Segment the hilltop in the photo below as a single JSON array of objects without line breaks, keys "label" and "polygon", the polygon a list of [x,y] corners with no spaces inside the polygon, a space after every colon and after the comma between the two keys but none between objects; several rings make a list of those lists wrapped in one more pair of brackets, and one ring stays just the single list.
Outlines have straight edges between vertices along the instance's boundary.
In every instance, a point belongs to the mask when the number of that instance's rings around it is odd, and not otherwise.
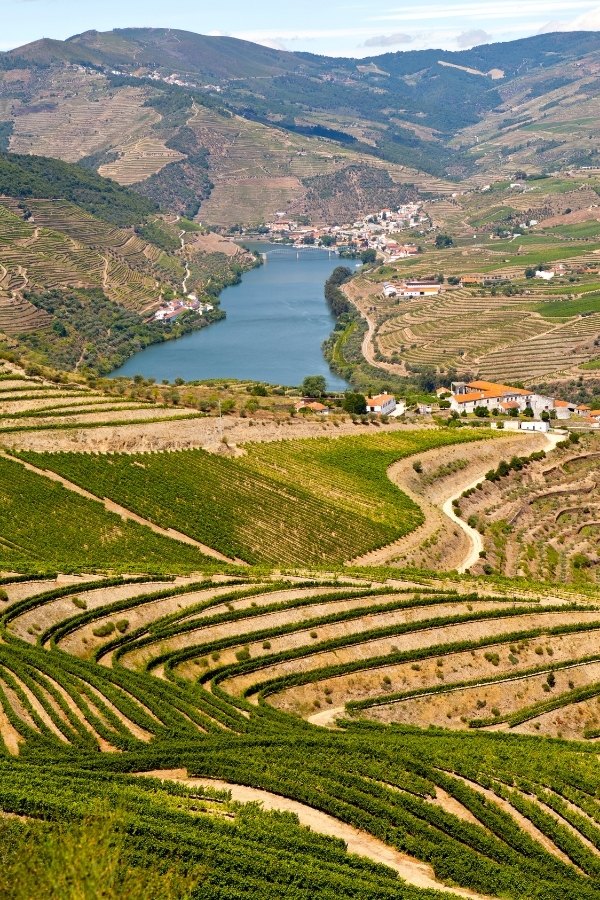
[{"label": "hilltop", "polygon": [[[202,221],[218,225],[257,224],[290,207],[304,208],[308,216],[333,218],[333,211],[314,202],[314,180],[359,165],[371,171],[375,191],[383,169],[392,182],[431,193],[451,193],[457,180],[494,178],[519,166],[534,170],[595,163],[597,138],[596,86],[600,40],[596,32],[552,34],[457,52],[437,50],[398,52],[360,60],[322,57],[275,50],[231,38],[204,36],[170,29],[124,29],[106,33],[88,32],[63,41],[42,40],[0,56],[0,140],[14,153],[40,152],[84,164],[134,188],[172,212],[195,214],[200,206]],[[349,218],[368,210],[368,179],[365,199],[357,194],[351,181],[347,181],[347,207],[334,213]]]}]

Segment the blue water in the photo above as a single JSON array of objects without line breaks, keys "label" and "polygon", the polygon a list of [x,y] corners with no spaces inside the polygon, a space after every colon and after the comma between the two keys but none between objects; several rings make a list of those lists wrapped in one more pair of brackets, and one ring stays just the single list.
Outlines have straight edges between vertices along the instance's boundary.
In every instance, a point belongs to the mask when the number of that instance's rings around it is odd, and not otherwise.
[{"label": "blue water", "polygon": [[317,250],[296,250],[263,243],[248,246],[267,254],[267,263],[243,275],[241,284],[224,289],[220,303],[228,318],[179,339],[151,346],[129,359],[113,376],[132,376],[136,374],[154,378],[158,381],[180,377],[187,381],[217,378],[246,379],[293,386],[300,384],[306,375],[322,374],[327,378],[328,389],[344,389],[347,384],[330,370],[322,354],[321,346],[334,327],[334,321],[324,299],[324,284],[335,267],[341,264],[338,256]]}]

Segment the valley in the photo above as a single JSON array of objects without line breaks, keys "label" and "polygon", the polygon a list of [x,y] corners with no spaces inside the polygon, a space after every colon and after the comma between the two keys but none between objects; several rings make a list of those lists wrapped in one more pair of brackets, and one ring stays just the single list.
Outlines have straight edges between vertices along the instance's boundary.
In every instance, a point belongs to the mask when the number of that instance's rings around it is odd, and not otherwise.
[{"label": "valley", "polygon": [[357,59],[281,51],[242,40],[161,28],[129,28],[39,40],[0,55],[0,895],[18,900],[99,897],[115,900],[434,900],[600,900],[600,654],[600,510],[597,500],[600,451],[600,171],[596,152],[599,33],[566,31],[462,50],[413,50]]}]

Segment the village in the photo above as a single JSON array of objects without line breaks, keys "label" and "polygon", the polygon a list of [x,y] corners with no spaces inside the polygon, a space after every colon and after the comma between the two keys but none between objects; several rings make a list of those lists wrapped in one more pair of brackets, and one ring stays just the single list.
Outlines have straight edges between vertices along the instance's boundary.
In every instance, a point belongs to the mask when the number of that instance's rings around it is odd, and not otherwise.
[{"label": "village", "polygon": [[[428,416],[435,414],[449,414],[450,419],[468,418],[483,419],[492,418],[491,426],[512,430],[547,432],[558,423],[573,420],[579,425],[590,428],[600,428],[600,409],[594,410],[587,405],[546,396],[529,389],[480,380],[452,382],[449,387],[441,387],[436,390],[437,402],[420,402],[409,412],[413,415]],[[365,398],[365,415],[389,418],[405,416],[409,410],[406,402],[385,391],[377,395]],[[337,407],[306,397],[295,404],[295,412],[325,416],[337,411]]]},{"label": "village", "polygon": [[200,313],[209,312],[214,309],[214,305],[207,303],[201,303],[196,294],[192,292],[181,298],[176,298],[166,301],[154,314],[154,320],[168,324],[176,319],[184,313],[188,311],[192,311]]},{"label": "village", "polygon": [[419,255],[421,251],[414,242],[400,243],[391,236],[403,230],[412,229],[424,232],[430,229],[431,224],[420,203],[408,203],[395,209],[385,208],[365,216],[350,224],[336,225],[305,225],[298,221],[286,217],[284,213],[278,213],[273,221],[266,224],[264,234],[270,241],[290,244],[297,248],[317,247],[334,250],[344,256],[359,255],[366,250],[372,250],[386,262],[392,263],[401,259]]}]

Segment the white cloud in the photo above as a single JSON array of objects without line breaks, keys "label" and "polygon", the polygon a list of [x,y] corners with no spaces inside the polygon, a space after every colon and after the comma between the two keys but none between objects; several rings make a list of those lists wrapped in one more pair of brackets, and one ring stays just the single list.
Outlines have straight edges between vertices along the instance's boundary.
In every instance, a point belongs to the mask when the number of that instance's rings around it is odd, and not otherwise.
[{"label": "white cloud", "polygon": [[394,34],[380,35],[368,38],[362,45],[364,47],[390,47],[413,43],[414,37],[408,34],[402,33],[392,33]]},{"label": "white cloud", "polygon": [[415,21],[480,18],[496,21],[503,19],[528,18],[546,14],[551,11],[562,13],[571,11],[575,12],[588,10],[592,4],[581,0],[529,0],[525,3],[514,0],[508,0],[501,4],[479,0],[467,0],[467,2],[453,5],[437,3],[429,4],[425,7],[414,6],[409,9],[397,10],[371,17],[371,21]]},{"label": "white cloud", "polygon": [[600,30],[600,6],[596,6],[595,8],[575,18],[572,22],[568,23],[566,30],[571,30],[575,31],[580,30]]},{"label": "white cloud", "polygon": [[459,48],[465,49],[487,43],[493,40],[493,36],[482,29],[472,29],[460,33],[456,38],[456,43]]}]

